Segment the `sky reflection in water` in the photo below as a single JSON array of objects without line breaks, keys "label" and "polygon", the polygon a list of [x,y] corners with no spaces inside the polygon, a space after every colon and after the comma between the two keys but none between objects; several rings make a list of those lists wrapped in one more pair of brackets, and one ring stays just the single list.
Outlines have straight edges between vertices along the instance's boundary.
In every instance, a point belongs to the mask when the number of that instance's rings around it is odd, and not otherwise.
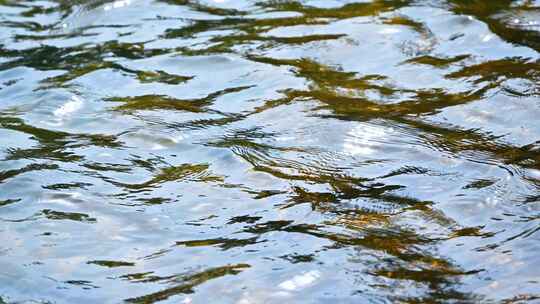
[{"label": "sky reflection in water", "polygon": [[215,303],[528,303],[539,301],[540,199],[540,58],[540,2],[501,0],[366,1],[336,0],[212,1],[170,0],[22,1],[0,0],[0,236],[0,298],[7,303],[204,303],[214,298]]}]

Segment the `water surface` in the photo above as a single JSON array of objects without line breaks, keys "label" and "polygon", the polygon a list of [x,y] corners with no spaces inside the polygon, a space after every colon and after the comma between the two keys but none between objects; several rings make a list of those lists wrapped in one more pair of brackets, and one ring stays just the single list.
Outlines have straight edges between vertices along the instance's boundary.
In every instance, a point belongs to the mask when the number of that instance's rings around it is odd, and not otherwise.
[{"label": "water surface", "polygon": [[57,1],[0,0],[0,300],[4,303],[537,303],[540,293],[540,1],[480,0],[383,1],[321,0],[181,0]]}]

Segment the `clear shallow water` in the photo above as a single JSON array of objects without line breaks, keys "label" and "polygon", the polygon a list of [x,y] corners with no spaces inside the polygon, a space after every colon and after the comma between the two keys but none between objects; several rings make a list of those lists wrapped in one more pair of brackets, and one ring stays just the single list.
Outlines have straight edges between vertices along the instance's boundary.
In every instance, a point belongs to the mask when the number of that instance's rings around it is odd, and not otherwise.
[{"label": "clear shallow water", "polygon": [[110,1],[0,1],[0,297],[7,303],[318,303],[536,303],[540,296],[540,60],[540,1],[225,1],[138,0]]}]

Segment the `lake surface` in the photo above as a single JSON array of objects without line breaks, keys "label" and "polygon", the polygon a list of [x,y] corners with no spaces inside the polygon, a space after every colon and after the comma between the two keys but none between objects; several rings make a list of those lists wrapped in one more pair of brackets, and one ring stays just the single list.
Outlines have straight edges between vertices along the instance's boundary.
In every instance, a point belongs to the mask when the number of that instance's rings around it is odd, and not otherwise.
[{"label": "lake surface", "polygon": [[0,0],[0,303],[442,303],[540,303],[540,1],[482,0],[370,1],[334,0],[185,0],[57,1]]}]

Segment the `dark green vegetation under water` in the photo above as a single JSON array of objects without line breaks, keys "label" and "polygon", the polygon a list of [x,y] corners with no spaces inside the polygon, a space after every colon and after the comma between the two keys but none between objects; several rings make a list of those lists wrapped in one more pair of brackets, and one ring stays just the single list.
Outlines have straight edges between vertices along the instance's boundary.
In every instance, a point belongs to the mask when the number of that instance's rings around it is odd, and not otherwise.
[{"label": "dark green vegetation under water", "polygon": [[0,0],[0,303],[423,303],[539,303],[540,291],[540,0],[478,0],[373,1],[331,0],[199,0],[52,1]]}]

